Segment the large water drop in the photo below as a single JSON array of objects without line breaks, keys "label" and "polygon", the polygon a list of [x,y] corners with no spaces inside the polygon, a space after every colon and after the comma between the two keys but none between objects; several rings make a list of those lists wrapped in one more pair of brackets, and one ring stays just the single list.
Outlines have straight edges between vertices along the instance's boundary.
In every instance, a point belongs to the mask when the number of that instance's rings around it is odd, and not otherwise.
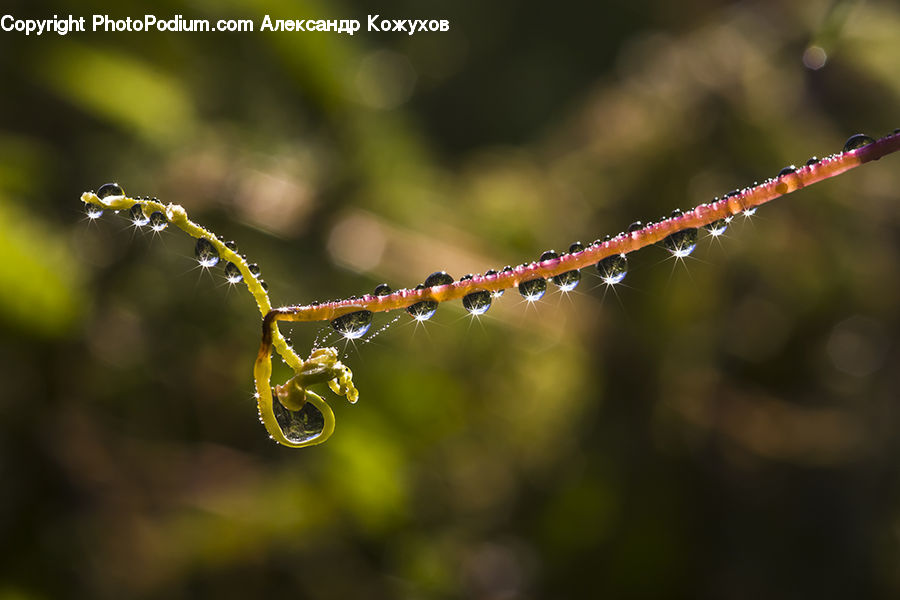
[{"label": "large water drop", "polygon": [[628,270],[628,261],[624,253],[607,257],[598,262],[596,267],[602,280],[608,285],[613,285],[621,283],[627,274]]},{"label": "large water drop", "polygon": [[462,301],[464,307],[471,315],[481,315],[487,312],[491,305],[492,300],[492,296],[490,292],[482,290],[473,292],[465,296]]},{"label": "large water drop", "polygon": [[92,203],[84,203],[84,207],[85,213],[88,219],[93,220],[99,219],[104,213],[104,209],[97,205]]},{"label": "large water drop", "polygon": [[120,196],[124,196],[124,192],[122,188],[116,183],[106,183],[101,186],[98,190],[96,194],[98,198],[102,200],[108,197]]},{"label": "large water drop", "polygon": [[856,134],[847,139],[842,151],[847,152],[861,148],[875,142],[873,138],[867,135],[861,134]]},{"label": "large water drop", "polygon": [[280,401],[274,398],[273,403],[274,414],[279,427],[286,438],[294,443],[302,443],[313,439],[321,434],[324,429],[325,423],[323,415],[311,402],[306,402],[298,411],[293,411],[283,406]]},{"label": "large water drop", "polygon": [[226,279],[230,284],[235,284],[239,283],[243,280],[243,276],[240,271],[238,267],[233,263],[230,262],[226,264],[224,271]]},{"label": "large water drop", "polygon": [[214,267],[218,264],[220,259],[218,250],[214,246],[211,241],[205,238],[198,238],[195,247],[195,256],[200,266],[204,268],[210,268]]},{"label": "large water drop", "polygon": [[664,239],[663,243],[667,250],[672,253],[675,257],[682,258],[689,256],[697,246],[698,228],[688,228],[681,231],[675,232]]},{"label": "large water drop", "polygon": [[437,271],[428,276],[425,280],[423,285],[426,287],[433,287],[452,284],[454,281],[453,277],[444,271]]},{"label": "large water drop", "polygon": [[529,302],[534,302],[540,300],[545,294],[547,287],[546,279],[538,278],[522,282],[518,286],[519,293]]},{"label": "large water drop", "polygon": [[425,300],[416,303],[406,308],[407,311],[412,317],[418,321],[424,321],[430,319],[436,312],[438,305],[437,301]]},{"label": "large water drop", "polygon": [[334,319],[330,323],[332,328],[348,339],[358,339],[367,333],[372,323],[373,313],[367,310],[362,310],[343,315]]},{"label": "large water drop", "polygon": [[149,222],[151,229],[155,232],[160,232],[167,228],[168,222],[165,214],[159,211],[156,211],[151,214],[149,218]]},{"label": "large water drop", "polygon": [[142,227],[148,224],[150,221],[149,217],[145,215],[141,204],[137,203],[131,207],[130,212],[130,217],[133,224],[137,227]]}]

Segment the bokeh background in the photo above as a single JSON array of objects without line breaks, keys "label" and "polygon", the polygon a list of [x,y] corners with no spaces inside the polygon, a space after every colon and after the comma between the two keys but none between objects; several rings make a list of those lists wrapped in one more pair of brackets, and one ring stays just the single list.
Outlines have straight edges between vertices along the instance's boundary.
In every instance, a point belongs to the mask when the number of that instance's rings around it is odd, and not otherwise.
[{"label": "bokeh background", "polygon": [[[448,33],[325,33],[0,35],[0,598],[240,598],[288,595],[293,598],[886,598],[900,595],[900,157],[890,157],[766,206],[752,220],[734,222],[721,242],[706,237],[686,264],[674,264],[659,247],[634,253],[625,286],[606,291],[590,269],[574,295],[551,294],[531,308],[510,291],[477,323],[449,304],[423,329],[402,318],[370,343],[346,350],[362,398],[356,407],[336,399],[337,432],[325,446],[296,451],[273,445],[257,421],[250,376],[261,320],[248,294],[195,267],[192,241],[176,229],[156,236],[133,231],[120,215],[87,222],[78,195],[115,179],[130,193],[184,204],[193,218],[237,243],[261,267],[276,305],[364,294],[379,282],[412,287],[435,269],[458,275],[514,264],[690,206],[775,174],[782,166],[837,151],[852,133],[885,134],[900,124],[900,7],[894,1],[785,3],[770,1],[484,2],[192,0],[146,4],[126,2],[5,2],[3,12],[22,18],[57,14],[205,18],[357,18],[449,18]],[[286,327],[301,353],[309,349],[319,327]]]}]

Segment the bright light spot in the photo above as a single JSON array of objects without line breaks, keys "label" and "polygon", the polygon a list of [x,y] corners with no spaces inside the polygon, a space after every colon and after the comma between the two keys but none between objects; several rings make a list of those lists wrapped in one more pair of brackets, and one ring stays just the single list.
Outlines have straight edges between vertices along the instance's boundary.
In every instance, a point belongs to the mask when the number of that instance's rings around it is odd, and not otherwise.
[{"label": "bright light spot", "polygon": [[804,51],[802,59],[804,66],[812,70],[818,70],[825,66],[827,59],[827,54],[824,49],[818,46],[810,46]]}]

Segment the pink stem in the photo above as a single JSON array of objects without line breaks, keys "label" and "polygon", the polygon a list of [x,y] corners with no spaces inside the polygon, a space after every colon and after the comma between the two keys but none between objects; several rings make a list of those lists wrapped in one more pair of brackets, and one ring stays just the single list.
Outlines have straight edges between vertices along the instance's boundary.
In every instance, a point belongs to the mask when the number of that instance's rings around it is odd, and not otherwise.
[{"label": "pink stem", "polygon": [[547,278],[595,264],[609,256],[628,253],[658,242],[672,234],[690,228],[697,228],[740,213],[812,184],[838,175],[863,164],[900,150],[900,131],[857,149],[827,157],[816,163],[779,176],[731,196],[706,204],[702,204],[690,211],[628,233],[622,233],[607,241],[592,245],[583,250],[556,258],[517,267],[512,270],[485,276],[477,275],[470,279],[449,284],[414,290],[400,290],[384,296],[366,295],[360,298],[303,306],[292,306],[273,309],[265,318],[264,332],[271,321],[329,321],[348,313],[364,310],[379,312],[405,308],[423,300],[442,302],[459,299],[475,291],[498,291],[514,287],[525,281],[542,278]]}]

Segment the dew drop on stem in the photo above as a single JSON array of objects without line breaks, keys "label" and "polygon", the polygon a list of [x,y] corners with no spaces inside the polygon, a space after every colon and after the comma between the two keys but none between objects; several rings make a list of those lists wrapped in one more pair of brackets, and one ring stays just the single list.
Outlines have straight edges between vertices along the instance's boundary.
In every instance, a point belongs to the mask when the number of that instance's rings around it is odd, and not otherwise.
[{"label": "dew drop on stem", "polygon": [[218,264],[220,259],[218,251],[208,239],[204,238],[198,238],[195,247],[195,256],[200,266],[206,268],[210,268],[214,267]]},{"label": "dew drop on stem", "polygon": [[124,192],[122,188],[116,183],[106,183],[101,186],[98,190],[96,194],[98,198],[102,200],[108,197],[120,196],[124,196]]},{"label": "dew drop on stem", "polygon": [[235,284],[239,283],[244,279],[238,267],[233,263],[230,262],[226,264],[224,271],[226,279],[230,284]]},{"label": "dew drop on stem", "polygon": [[343,315],[334,319],[330,323],[332,328],[347,339],[359,339],[367,333],[372,323],[373,313],[367,310],[362,310]]},{"label": "dew drop on stem", "polygon": [[875,142],[873,138],[864,134],[856,134],[847,139],[843,148],[844,153],[861,148]]},{"label": "dew drop on stem", "polygon": [[628,270],[628,264],[627,257],[623,254],[618,254],[607,257],[598,262],[596,267],[601,278],[606,285],[613,285],[621,283],[627,274]]},{"label": "dew drop on stem", "polygon": [[168,225],[168,221],[165,215],[160,211],[155,211],[150,215],[149,219],[149,223],[152,230],[156,232],[160,232],[164,230]]},{"label": "dew drop on stem", "polygon": [[466,311],[473,315],[481,315],[487,312],[491,305],[492,301],[492,296],[490,292],[481,290],[465,295],[462,302]]},{"label": "dew drop on stem", "polygon": [[546,279],[538,278],[522,282],[518,285],[519,292],[526,301],[533,302],[540,300],[545,294],[547,287]]}]

